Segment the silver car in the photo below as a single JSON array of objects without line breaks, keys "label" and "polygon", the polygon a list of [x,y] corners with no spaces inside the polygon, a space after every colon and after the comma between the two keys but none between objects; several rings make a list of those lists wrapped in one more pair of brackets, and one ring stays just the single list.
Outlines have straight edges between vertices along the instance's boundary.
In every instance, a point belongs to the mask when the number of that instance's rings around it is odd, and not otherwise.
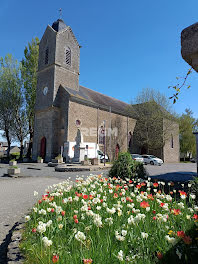
[{"label": "silver car", "polygon": [[140,162],[142,162],[143,164],[144,160],[143,157],[141,155],[137,154],[131,154],[133,160]]},{"label": "silver car", "polygon": [[144,164],[159,165],[160,167],[163,163],[163,161],[159,158],[155,157],[157,156],[151,155],[142,155],[143,161],[144,159]]}]

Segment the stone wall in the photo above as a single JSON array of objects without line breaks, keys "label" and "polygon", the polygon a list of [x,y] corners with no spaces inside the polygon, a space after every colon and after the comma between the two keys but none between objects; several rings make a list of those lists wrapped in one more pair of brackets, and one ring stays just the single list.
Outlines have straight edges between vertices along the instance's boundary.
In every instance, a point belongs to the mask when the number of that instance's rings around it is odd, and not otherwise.
[{"label": "stone wall", "polygon": [[196,23],[184,29],[181,33],[181,53],[183,58],[188,64],[194,68],[194,70],[198,72],[198,23]]},{"label": "stone wall", "polygon": [[164,131],[166,131],[165,139],[164,137],[165,144],[163,150],[163,158],[164,162],[179,162],[180,158],[180,153],[179,134],[179,124],[175,122],[165,119],[164,118],[163,127],[164,127]]},{"label": "stone wall", "polygon": [[39,155],[40,157],[40,148],[41,140],[44,136],[46,139],[46,161],[49,161],[54,157],[60,152],[59,148],[60,144],[59,141],[60,125],[59,127],[60,121],[60,110],[57,108],[52,107],[43,111],[37,111],[35,114],[35,121],[34,125],[35,129],[34,132],[33,151],[32,156],[33,160],[36,160]]},{"label": "stone wall", "polygon": [[[120,148],[120,151],[127,151],[128,147],[128,139],[127,135],[129,131],[133,132],[135,126],[136,120],[120,115],[96,108],[70,101],[69,103],[68,128],[68,141],[75,141],[75,139],[77,132],[76,120],[80,120],[81,124],[80,128],[83,134],[84,142],[88,142],[99,143],[98,133],[97,132],[100,127],[104,125],[104,120],[106,120],[106,131],[112,131],[111,138],[109,132],[106,137],[106,141],[107,151],[108,155],[113,156],[116,148],[116,144],[119,144]],[[100,148],[102,149],[103,145],[101,144]],[[111,125],[112,130],[109,130]]]}]

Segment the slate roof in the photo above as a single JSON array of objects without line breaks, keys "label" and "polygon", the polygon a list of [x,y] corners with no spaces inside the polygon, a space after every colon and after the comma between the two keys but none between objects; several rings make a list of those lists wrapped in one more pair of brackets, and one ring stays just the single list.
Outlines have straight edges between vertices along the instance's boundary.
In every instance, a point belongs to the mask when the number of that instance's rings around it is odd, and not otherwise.
[{"label": "slate roof", "polygon": [[61,19],[59,19],[53,23],[52,26],[53,29],[58,32],[59,31],[67,27],[63,20]]},{"label": "slate roof", "polygon": [[100,93],[82,86],[79,86],[79,91],[76,91],[72,89],[64,87],[64,89],[68,92],[70,97],[75,101],[76,101],[95,107],[109,111],[110,111],[111,108],[111,111],[122,115],[129,116],[128,110],[130,105],[124,102],[109,96]]}]

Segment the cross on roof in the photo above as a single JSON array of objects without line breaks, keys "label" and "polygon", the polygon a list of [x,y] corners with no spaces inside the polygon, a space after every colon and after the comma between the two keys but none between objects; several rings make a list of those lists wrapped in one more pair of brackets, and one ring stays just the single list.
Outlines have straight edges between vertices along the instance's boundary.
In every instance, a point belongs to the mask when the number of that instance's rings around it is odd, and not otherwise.
[{"label": "cross on roof", "polygon": [[59,11],[59,18],[62,19],[62,8],[60,8]]}]

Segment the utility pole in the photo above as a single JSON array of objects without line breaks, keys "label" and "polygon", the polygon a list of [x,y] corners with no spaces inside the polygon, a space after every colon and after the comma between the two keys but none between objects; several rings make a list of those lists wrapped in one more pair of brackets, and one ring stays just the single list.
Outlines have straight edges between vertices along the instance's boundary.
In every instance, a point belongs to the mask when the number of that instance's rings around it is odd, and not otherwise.
[{"label": "utility pole", "polygon": [[109,147],[110,159],[110,163],[112,159],[112,143],[111,136],[112,128],[111,115],[111,105],[110,107],[110,123],[109,128],[111,128],[107,131],[110,132],[110,139],[109,143],[110,149]]}]

